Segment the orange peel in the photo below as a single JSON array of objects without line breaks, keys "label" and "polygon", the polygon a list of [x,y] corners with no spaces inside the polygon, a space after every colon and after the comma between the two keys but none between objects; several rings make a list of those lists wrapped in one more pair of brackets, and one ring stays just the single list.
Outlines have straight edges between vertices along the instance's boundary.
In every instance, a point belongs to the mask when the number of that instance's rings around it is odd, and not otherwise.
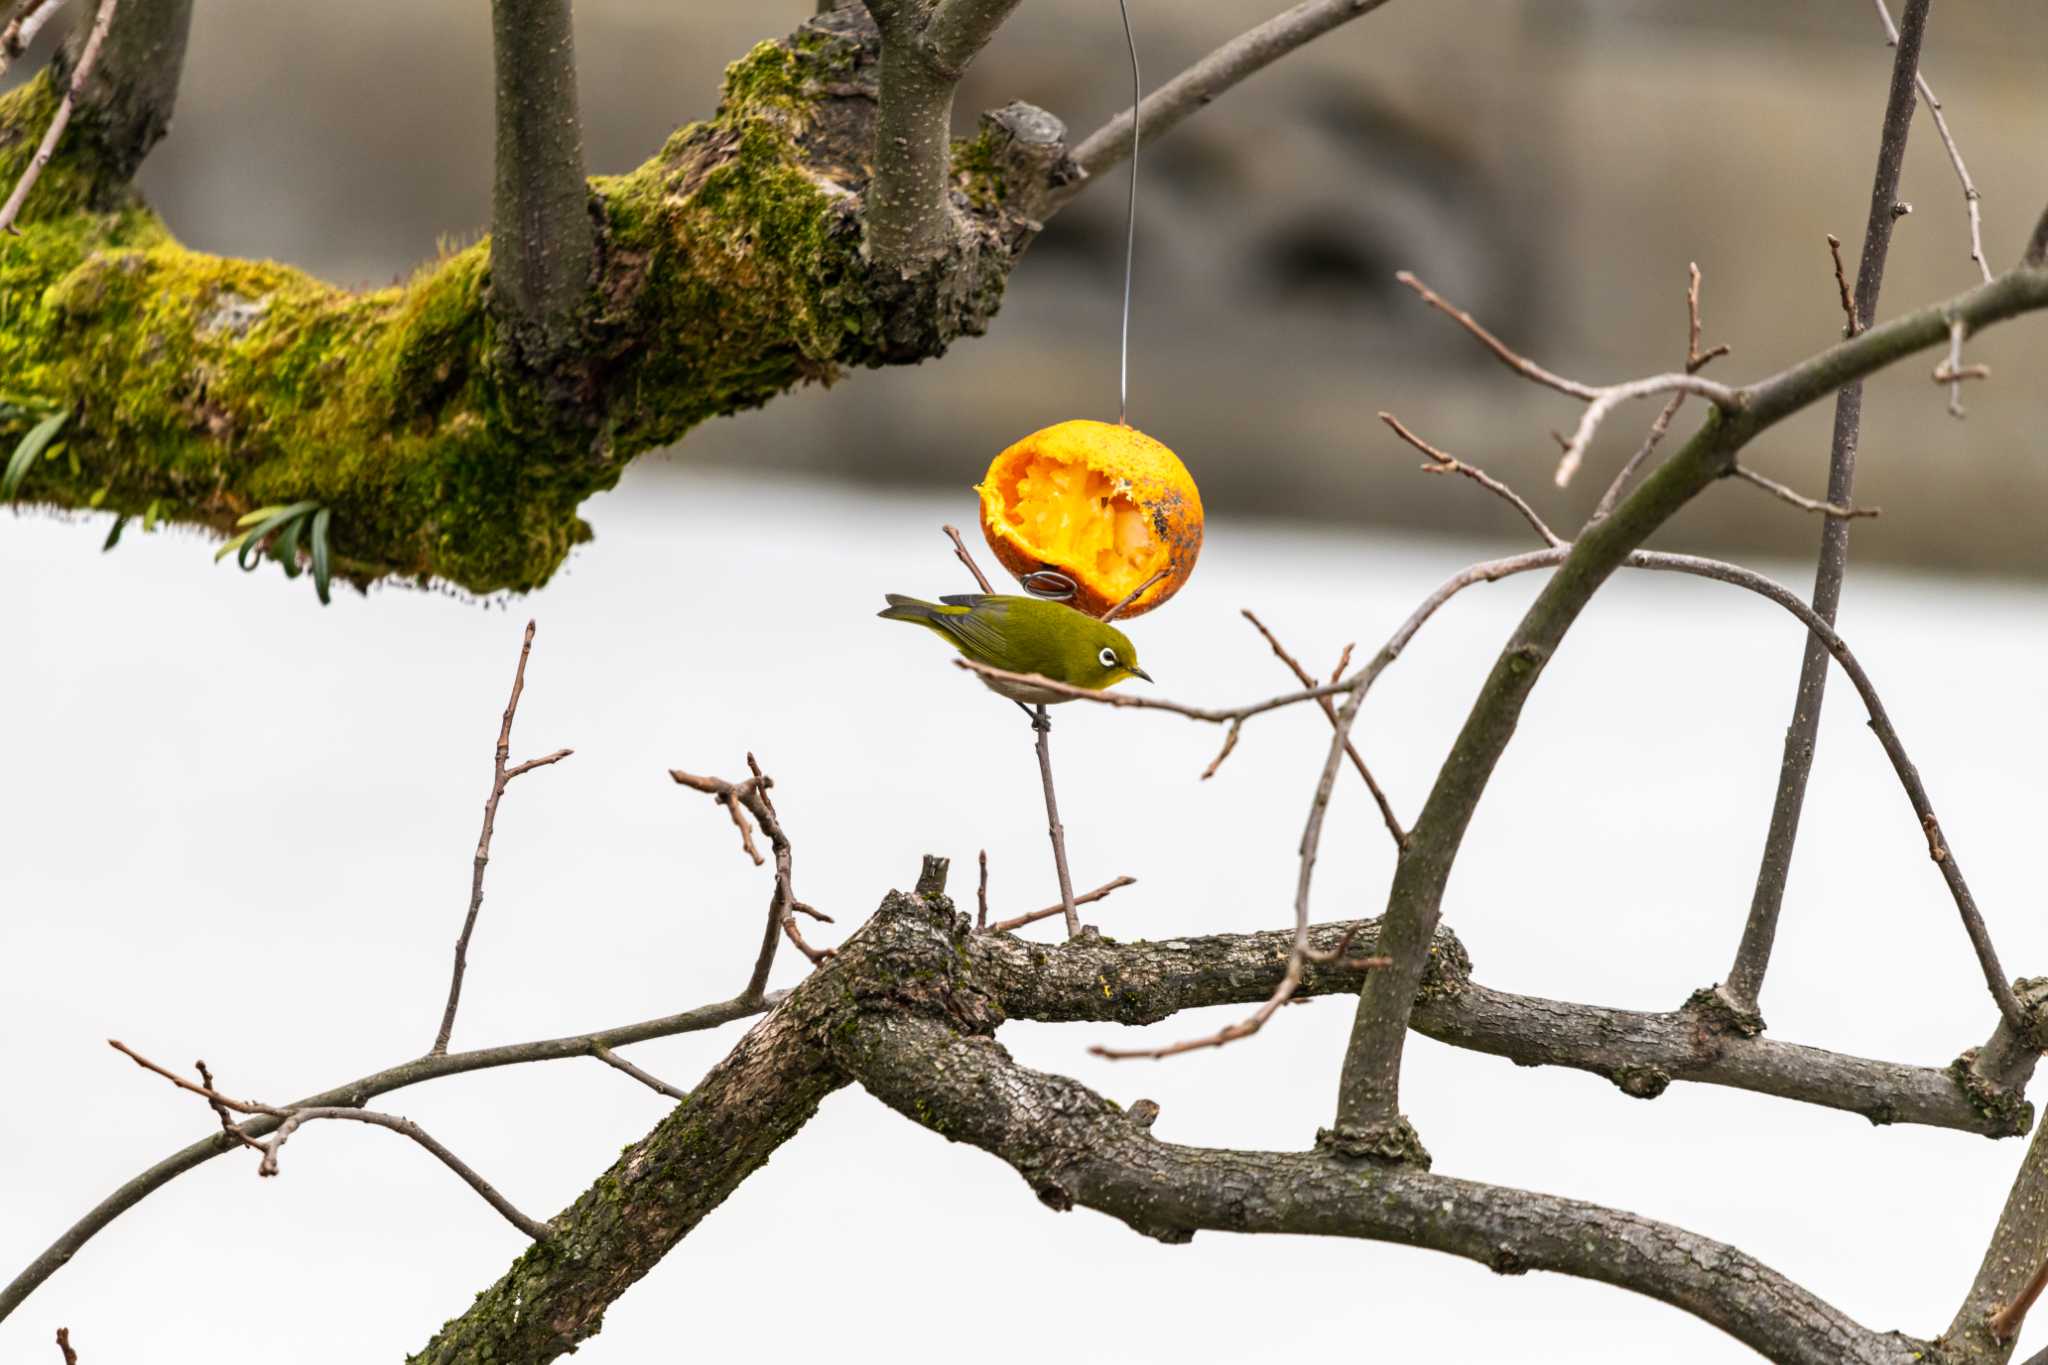
[{"label": "orange peel", "polygon": [[1164,573],[1120,614],[1122,618],[1137,616],[1168,601],[1189,578],[1199,553],[1203,532],[1203,512],[1197,487],[1181,460],[1164,444],[1126,425],[1075,418],[1030,434],[997,455],[979,486],[981,526],[988,546],[1005,568],[1020,578],[1047,568],[1068,576],[1078,587],[1071,604],[1092,616],[1102,616],[1157,573]]}]

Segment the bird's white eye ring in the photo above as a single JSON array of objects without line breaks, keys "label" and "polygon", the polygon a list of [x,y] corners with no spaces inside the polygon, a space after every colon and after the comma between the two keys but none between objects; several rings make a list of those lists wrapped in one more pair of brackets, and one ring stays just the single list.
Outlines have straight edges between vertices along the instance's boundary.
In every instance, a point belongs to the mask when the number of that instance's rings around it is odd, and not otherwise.
[{"label": "bird's white eye ring", "polygon": [[1112,647],[1105,646],[1099,651],[1098,660],[1104,668],[1116,668],[1119,663],[1118,656]]}]

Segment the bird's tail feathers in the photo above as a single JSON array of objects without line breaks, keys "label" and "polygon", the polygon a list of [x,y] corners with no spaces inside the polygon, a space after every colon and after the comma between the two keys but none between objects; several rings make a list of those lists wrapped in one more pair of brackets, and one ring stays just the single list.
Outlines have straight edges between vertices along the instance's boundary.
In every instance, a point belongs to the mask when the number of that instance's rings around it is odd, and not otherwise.
[{"label": "bird's tail feathers", "polygon": [[925,624],[931,624],[939,613],[939,608],[928,602],[897,593],[887,593],[884,598],[889,604],[886,609],[878,613],[879,618]]}]

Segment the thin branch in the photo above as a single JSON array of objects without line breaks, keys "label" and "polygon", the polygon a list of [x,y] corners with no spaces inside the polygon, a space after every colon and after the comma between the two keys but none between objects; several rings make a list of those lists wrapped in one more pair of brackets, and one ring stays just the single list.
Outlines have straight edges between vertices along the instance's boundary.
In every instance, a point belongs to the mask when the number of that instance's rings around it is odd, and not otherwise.
[{"label": "thin branch", "polygon": [[101,0],[92,28],[72,73],[71,79],[43,138],[4,204],[0,204],[0,233],[20,235],[14,225],[31,190],[50,161],[72,117],[74,107],[90,76],[116,12],[117,0]]},{"label": "thin branch", "polygon": [[79,1365],[79,1357],[71,1345],[69,1329],[65,1327],[56,1328],[55,1341],[61,1352],[64,1365]]},{"label": "thin branch", "polygon": [[1069,940],[1078,936],[1081,930],[1067,860],[1063,828],[1058,811],[1049,750],[1050,719],[1047,704],[1041,703],[1034,708],[1032,725],[1035,735],[1035,747],[1041,774],[1049,837],[1053,851],[1062,910]]},{"label": "thin branch", "polygon": [[1554,479],[1558,487],[1567,487],[1582,461],[1586,449],[1609,413],[1622,403],[1667,392],[1700,394],[1726,411],[1738,401],[1736,391],[1720,384],[1683,373],[1673,373],[1619,383],[1603,389],[1588,403],[1572,436],[1564,446]]},{"label": "thin branch", "polygon": [[[799,911],[829,924],[831,920],[794,897],[792,867],[793,851],[768,792],[773,785],[750,752],[746,758],[753,777],[735,784],[716,777],[695,775],[678,769],[668,770],[673,782],[710,795],[736,817],[738,808],[745,807],[769,839],[776,873],[768,913],[768,927],[748,985],[741,998],[756,998],[764,991],[777,946],[776,927],[814,966],[832,954],[833,949],[813,949],[797,927],[795,917]],[[758,866],[762,860],[749,839],[745,847]]]},{"label": "thin branch", "polygon": [[1505,366],[1530,381],[1583,401],[1592,401],[1600,396],[1602,389],[1559,376],[1510,348],[1481,324],[1469,313],[1444,299],[1411,272],[1403,270],[1396,273],[1395,279],[1410,288],[1428,305],[1454,320],[1485,347]]},{"label": "thin branch", "polygon": [[[1468,313],[1439,296],[1411,272],[1401,270],[1395,278],[1415,291],[1426,303],[1456,321],[1506,366],[1530,381],[1588,403],[1572,437],[1565,441],[1555,481],[1559,487],[1567,486],[1580,463],[1586,447],[1609,412],[1623,402],[1666,392],[1697,393],[1726,411],[1739,405],[1739,396],[1733,388],[1700,378],[1692,372],[1665,374],[1603,386],[1593,386],[1559,376],[1507,346]],[[1721,351],[1717,349],[1702,356],[1695,351],[1687,359],[1703,364]]]},{"label": "thin branch", "polygon": [[[1234,38],[1167,81],[1142,101],[1137,110],[1141,140],[1148,142],[1161,135],[1237,83],[1334,28],[1379,9],[1386,0],[1308,0]],[[1132,143],[1131,111],[1125,110],[1079,142],[1071,155],[1084,173],[1076,182],[1054,190],[1055,206],[1076,193],[1089,177],[1098,176],[1123,161]]]},{"label": "thin branch", "polygon": [[[1737,1013],[1759,1017],[1758,1003],[1775,938],[1815,751],[1828,674],[1827,653],[1816,636],[1805,641],[1791,718],[1787,727],[1770,820],[1747,918],[1732,964],[1719,990]],[[1915,79],[1930,0],[1907,0],[1884,114],[1852,307],[1859,330],[1842,345],[1855,348],[1895,326],[1874,327],[1895,216],[1894,211],[1915,101]],[[1861,432],[1862,398],[1861,375],[1844,375],[1837,393],[1825,501],[1842,508],[1853,505],[1855,470]],[[1831,625],[1836,617],[1848,560],[1849,520],[1831,517],[1823,522],[1811,604],[1818,617]],[[1957,318],[1953,313],[1943,322],[1944,333]]]},{"label": "thin branch", "polygon": [[534,1242],[548,1242],[550,1235],[546,1226],[524,1215],[484,1178],[409,1119],[350,1106],[299,1106],[280,1108],[227,1097],[209,1085],[192,1082],[151,1061],[119,1041],[110,1039],[108,1044],[144,1068],[203,1098],[219,1113],[222,1108],[279,1120],[267,1140],[254,1144],[263,1154],[257,1173],[265,1177],[278,1175],[278,1151],[304,1122],[323,1120],[346,1120],[378,1126],[410,1138],[440,1160],[498,1212]]},{"label": "thin branch", "polygon": [[[1972,260],[1979,266],[1984,282],[1989,283],[1993,277],[1982,243],[1981,197],[1966,167],[1958,145],[1947,124],[1943,106],[1922,73],[1916,69],[1916,83],[1957,177],[1964,196],[1969,224]],[[1896,48],[1899,40],[1899,32],[1892,20],[1886,0],[1874,0],[1887,36],[1887,45]]]},{"label": "thin branch", "polygon": [[981,591],[985,594],[994,593],[990,582],[971,555],[964,542],[960,531],[955,526],[948,524],[942,528],[952,542],[957,557],[972,575]]},{"label": "thin branch", "polygon": [[1873,518],[1881,515],[1881,509],[1845,507],[1809,499],[1787,486],[1738,463],[1732,471],[1734,476],[1762,489],[1790,505],[1825,516],[1851,519],[1860,517]]},{"label": "thin branch", "polygon": [[597,258],[596,226],[591,210],[580,127],[571,0],[492,0],[496,141],[490,249],[492,307],[518,355],[530,366],[543,367],[578,343],[581,320],[590,305]]},{"label": "thin branch", "polygon": [[[1406,843],[1406,833],[1394,812],[1388,799],[1348,735],[1344,742],[1344,751],[1367,786],[1380,812],[1384,824],[1398,849]],[[1241,609],[1241,613],[1263,637],[1276,657],[1307,687],[1317,686],[1316,680],[1281,644],[1260,618],[1249,609]],[[1333,726],[1338,722],[1337,707],[1329,696],[1318,698],[1318,705]],[[1344,656],[1330,681],[1340,680],[1349,660],[1351,646],[1347,645]],[[1234,737],[1238,728],[1234,726],[1230,733]]]},{"label": "thin branch", "polygon": [[658,1093],[678,1101],[684,1101],[690,1098],[689,1092],[681,1090],[661,1080],[629,1061],[620,1057],[609,1048],[601,1044],[593,1044],[592,1055]]},{"label": "thin branch", "polygon": [[1171,571],[1171,564],[1155,571],[1140,584],[1111,607],[1100,619],[1106,623],[1115,621],[1152,586],[1168,576]]},{"label": "thin branch", "polygon": [[509,700],[503,713],[493,759],[493,782],[485,805],[479,841],[473,859],[471,894],[466,916],[456,942],[450,985],[441,1022],[428,1056],[445,1054],[452,1034],[465,975],[467,950],[479,916],[497,809],[508,784],[513,778],[539,767],[551,765],[574,752],[566,748],[508,769],[510,735],[524,684],[524,676],[537,625],[530,619],[525,629]]},{"label": "thin branch", "polygon": [[[1675,393],[1653,421],[1643,441],[1612,480],[1589,518],[1589,525],[1607,517],[1636,473],[1660,444],[1687,395],[1682,391]],[[1700,310],[1701,273],[1695,261],[1689,264],[1686,297],[1688,316],[1687,373],[1695,373],[1716,358],[1731,353],[1727,344],[1717,345],[1703,352],[1699,349],[1702,329]]]},{"label": "thin branch", "polygon": [[986,932],[988,924],[988,862],[986,850],[981,849],[978,856],[979,876],[977,892],[978,905],[976,927],[978,932]]},{"label": "thin branch", "polygon": [[1547,525],[1528,502],[1510,488],[1481,469],[1463,462],[1423,440],[1407,428],[1389,412],[1381,411],[1376,415],[1400,438],[1427,456],[1433,463],[1421,467],[1425,472],[1462,474],[1509,503],[1528,523],[1546,544],[1556,546],[1564,543]]},{"label": "thin branch", "polygon": [[[984,882],[981,891],[982,912],[978,931],[994,933],[1007,933],[1036,922],[1065,914],[1064,904],[1053,905],[989,925],[986,924],[986,887]],[[1119,876],[1110,882],[1074,898],[1073,903],[1076,907],[1101,900],[1117,890],[1135,883],[1136,879],[1129,876]]]},{"label": "thin branch", "polygon": [[1989,378],[1991,373],[1988,365],[1980,364],[1963,365],[1962,349],[1966,334],[1965,324],[1959,320],[1950,325],[1950,348],[1946,358],[1936,366],[1932,373],[1932,380],[1938,384],[1947,384],[1950,390],[1948,413],[1959,420],[1965,416],[1960,397],[1962,383],[1967,380]]},{"label": "thin branch", "polygon": [[[508,1066],[589,1057],[595,1045],[614,1047],[713,1028],[765,1012],[781,1002],[787,992],[776,991],[757,998],[733,998],[652,1019],[574,1035],[409,1060],[306,1097],[286,1108],[359,1106],[380,1095],[443,1077]],[[238,1141],[216,1132],[175,1152],[119,1186],[72,1225],[0,1291],[0,1320],[5,1320],[37,1288],[120,1215],[175,1178],[237,1147]],[[258,1139],[273,1131],[281,1120],[259,1115],[240,1125],[243,1135]]]},{"label": "thin branch", "polygon": [[1839,302],[1845,316],[1844,337],[1853,337],[1863,329],[1845,272],[1840,250],[1841,244],[1840,239],[1830,232],[1826,237],[1833,265],[1834,278],[1838,290]]},{"label": "thin branch", "polygon": [[10,64],[22,55],[33,42],[40,31],[64,4],[66,0],[28,0],[26,9],[11,19],[0,31],[0,74],[4,74]]}]

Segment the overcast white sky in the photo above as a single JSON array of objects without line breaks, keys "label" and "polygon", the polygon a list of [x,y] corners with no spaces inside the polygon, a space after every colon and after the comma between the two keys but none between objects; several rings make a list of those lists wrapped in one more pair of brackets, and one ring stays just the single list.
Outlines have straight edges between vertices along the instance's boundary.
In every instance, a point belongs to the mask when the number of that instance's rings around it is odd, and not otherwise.
[{"label": "overcast white sky", "polygon": [[[503,809],[456,1047],[582,1031],[730,995],[745,978],[765,888],[719,810],[669,784],[669,765],[734,775],[751,747],[777,779],[801,895],[853,926],[931,850],[954,858],[957,890],[986,846],[999,912],[1043,905],[1054,893],[1028,731],[1013,711],[949,668],[934,640],[872,618],[885,589],[936,594],[963,585],[936,526],[973,517],[972,502],[645,472],[588,508],[601,535],[548,590],[505,611],[404,590],[317,607],[308,584],[216,566],[197,539],[136,533],[102,557],[99,528],[25,518],[0,523],[0,711],[8,720],[0,800],[0,1021],[9,1078],[0,1112],[0,1271],[9,1276],[115,1184],[210,1128],[210,1114],[105,1048],[116,1036],[173,1065],[204,1056],[229,1091],[279,1102],[419,1053],[434,1033],[498,717],[525,616],[541,622],[514,756],[573,745],[573,759],[516,783]],[[1461,1261],[1391,1246],[1213,1235],[1165,1248],[1090,1212],[1053,1215],[995,1160],[923,1132],[849,1090],[623,1300],[578,1360],[625,1363],[727,1353],[902,1360],[971,1350],[979,1361],[1207,1361],[1369,1347],[1376,1359],[1741,1361],[1747,1351],[1674,1309],[1552,1275],[1502,1279]],[[1548,671],[1467,841],[1447,909],[1488,984],[1619,1006],[1669,1008],[1724,969],[1747,904],[1800,639],[1776,609],[1719,586],[1661,578],[1611,587]],[[1733,1241],[1873,1326],[1938,1331],[1966,1286],[2023,1148],[1682,1084],[1646,1104],[1580,1073],[1533,1071],[1417,1041],[1406,1102],[1442,1171],[1607,1201]],[[420,1151],[387,1133],[329,1124],[296,1138],[278,1181],[220,1159],[147,1199],[0,1327],[0,1361],[52,1360],[51,1330],[68,1323],[89,1365],[275,1357],[313,1364],[402,1358],[519,1252],[518,1236]],[[1848,689],[1836,687],[1766,1009],[1780,1037],[1940,1066],[1987,1033],[1993,1014],[1937,874]],[[1323,720],[1304,710],[1258,721],[1215,781],[1195,781],[1219,736],[1177,719],[1067,707],[1054,746],[1078,883],[1137,876],[1096,918],[1128,937],[1282,926]],[[1884,691],[2015,974],[2048,962],[2037,855],[2044,691],[2041,588],[1868,576],[1853,584],[1842,625]],[[1235,612],[1253,605],[1314,668],[1352,639],[1369,650],[1450,570],[1496,548],[1217,523],[1189,591],[1131,628],[1163,692],[1201,702],[1268,694],[1287,680]],[[1164,1107],[1157,1132],[1179,1142],[1300,1148],[1328,1118],[1349,1007],[1338,999],[1287,1012],[1256,1041],[1156,1065],[1090,1059],[1102,1026],[1009,1026],[1003,1040],[1025,1060]],[[552,1215],[664,1112],[666,1101],[592,1061],[448,1079],[381,1102],[424,1123],[534,1216]],[[1478,589],[1437,620],[1374,692],[1363,747],[1410,817],[1493,652],[1536,583]],[[1391,858],[1363,792],[1345,782],[1316,886],[1319,919],[1377,911]],[[732,1043],[736,1028],[636,1048],[636,1061],[686,1087]],[[1152,1030],[1163,1041],[1218,1024],[1187,1016]]]}]

